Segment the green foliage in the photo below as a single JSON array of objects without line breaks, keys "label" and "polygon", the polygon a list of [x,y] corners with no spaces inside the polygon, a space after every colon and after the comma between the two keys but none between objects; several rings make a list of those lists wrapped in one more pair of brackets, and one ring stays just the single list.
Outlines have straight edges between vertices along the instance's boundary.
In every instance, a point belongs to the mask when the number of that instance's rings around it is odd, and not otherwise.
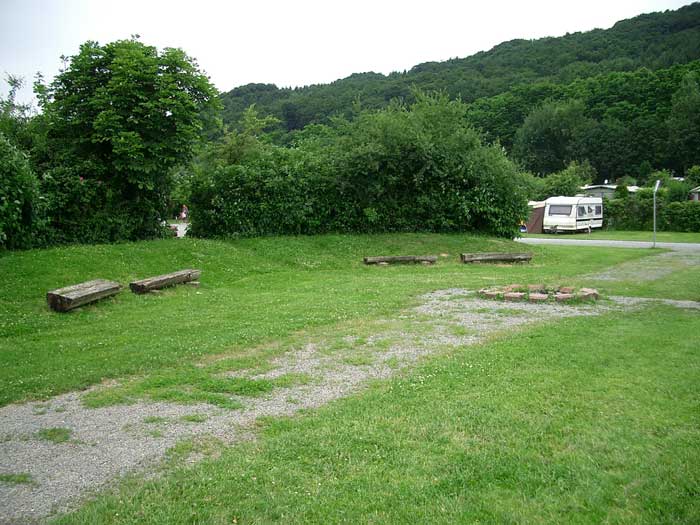
[{"label": "green foliage", "polygon": [[587,160],[582,163],[573,161],[563,170],[545,177],[544,192],[543,199],[554,196],[572,196],[582,192],[581,187],[590,183],[596,177],[596,171]]},{"label": "green foliage", "polygon": [[682,202],[671,202],[661,210],[661,216],[663,229],[670,231],[689,232],[700,232],[700,202],[686,200]]},{"label": "green foliage", "polygon": [[[669,169],[679,176],[698,161],[699,139],[697,80],[700,70],[700,4],[693,4],[674,11],[644,15],[617,23],[613,28],[531,41],[520,40],[502,43],[491,50],[467,58],[418,65],[410,71],[393,73],[387,76],[374,73],[356,74],[331,84],[279,90],[275,85],[251,84],[222,95],[225,120],[233,125],[254,102],[262,113],[276,115],[281,121],[279,133],[298,130],[311,123],[328,123],[336,116],[355,118],[357,105],[366,110],[385,108],[394,97],[408,103],[415,101],[410,86],[425,90],[443,89],[452,98],[469,102],[468,118],[488,142],[498,142],[530,171],[542,174],[559,172],[571,161],[588,159],[599,175],[596,183],[631,175],[643,184],[653,168]],[[277,135],[278,143],[287,143],[289,136]],[[518,130],[525,135],[514,149]]]},{"label": "green foliage", "polygon": [[4,135],[0,132],[0,247],[13,249],[31,247],[34,243],[39,221],[37,210],[40,206],[37,180],[31,169],[26,155],[13,146]]},{"label": "green foliage", "polygon": [[544,193],[545,178],[543,177],[536,176],[529,172],[520,172],[517,177],[518,181],[517,182],[528,200],[542,200],[542,196]]},{"label": "green foliage", "polygon": [[522,126],[518,129],[513,149],[515,157],[520,160],[527,169],[540,174],[548,174],[561,170],[570,162],[577,158],[577,146],[582,137],[594,123],[584,115],[585,107],[581,101],[572,100],[563,102],[548,102],[533,110],[525,119]]},{"label": "green foliage", "polygon": [[[416,93],[416,102],[409,107],[396,103],[381,111],[361,113],[354,121],[337,120],[331,128],[317,127],[298,135],[295,147],[285,148],[265,144],[244,131],[234,136],[233,142],[227,137],[219,148],[220,159],[210,159],[211,170],[200,174],[192,187],[192,234],[204,236],[282,234],[309,234],[332,231],[349,232],[414,231],[480,231],[506,237],[515,235],[517,225],[526,213],[524,193],[516,183],[516,170],[498,147],[482,145],[477,133],[465,122],[465,104],[449,101],[445,95],[425,95]],[[237,137],[248,137],[244,143]]]},{"label": "green foliage", "polygon": [[700,186],[700,165],[694,165],[686,171],[686,175],[685,180],[689,185],[691,189]]},{"label": "green foliage", "polygon": [[[687,185],[682,183],[675,185],[676,181],[670,181],[670,186],[660,188],[657,194],[657,227],[658,231],[700,232],[700,202],[688,200]],[[649,188],[642,188],[625,199],[614,198],[605,202],[605,221],[610,228],[618,230],[651,230],[653,226],[653,190]]]},{"label": "green foliage", "polygon": [[[57,239],[68,241],[84,241],[83,232],[93,230],[89,240],[106,241],[154,237],[161,232],[160,221],[167,215],[172,169],[191,158],[194,146],[201,135],[208,110],[216,106],[215,90],[193,60],[181,50],[168,48],[160,52],[133,39],[118,41],[101,46],[94,42],[86,42],[48,88],[40,86],[39,92],[47,123],[47,140],[50,152],[51,180],[45,185],[46,191],[57,191],[48,198],[62,206],[50,223],[58,230]],[[85,208],[80,207],[92,197],[96,202]],[[87,223],[76,228],[76,219]],[[66,215],[82,210],[71,219]]]},{"label": "green foliage", "polygon": [[522,185],[526,194],[530,200],[541,201],[554,196],[572,196],[581,193],[581,187],[590,183],[596,177],[596,171],[587,160],[581,163],[573,160],[564,170],[542,177],[538,177],[529,173],[525,173],[520,175]]},{"label": "green foliage", "polygon": [[689,191],[692,187],[687,182],[683,181],[674,180],[670,180],[667,184],[667,198],[668,202],[683,202],[688,200]]},{"label": "green foliage", "polygon": [[678,161],[680,169],[684,171],[697,163],[700,155],[700,75],[695,72],[690,72],[684,78],[679,88],[673,95],[671,112],[668,120],[669,138],[672,150]]},{"label": "green foliage", "polygon": [[[95,243],[130,238],[133,234],[133,224],[132,207],[122,202],[120,195],[112,190],[101,180],[83,177],[77,168],[57,167],[45,173],[41,181],[41,192],[45,197],[48,214],[49,236],[47,244],[76,242]],[[153,236],[158,232],[154,229]],[[153,221],[158,219],[154,216]]]},{"label": "green foliage", "polygon": [[[244,110],[255,103],[262,114],[273,114],[280,119],[282,128],[286,131],[300,129],[311,123],[327,123],[333,115],[352,116],[353,106],[358,100],[364,109],[383,109],[394,98],[413,102],[412,87],[424,90],[445,90],[451,98],[460,98],[467,102],[498,95],[516,87],[527,88],[536,84],[565,85],[577,80],[615,72],[631,71],[644,67],[655,70],[700,59],[700,5],[693,4],[674,11],[641,15],[632,19],[619,22],[609,29],[569,34],[562,37],[503,42],[492,49],[466,58],[419,64],[410,70],[383,75],[371,72],[353,75],[326,85],[315,85],[302,88],[282,88],[269,84],[251,84],[235,88],[221,97],[224,105],[224,120],[231,126],[239,121]],[[475,123],[479,128],[483,122],[492,122],[497,132],[489,139],[498,137],[506,147],[510,147],[513,135],[533,105],[521,106],[517,94],[492,106],[492,119],[481,119]],[[541,91],[538,104],[553,95],[548,88]]]},{"label": "green foliage", "polygon": [[32,134],[30,130],[30,122],[32,113],[30,105],[17,102],[16,97],[17,93],[24,86],[24,82],[23,78],[13,75],[7,74],[5,79],[8,86],[8,93],[6,98],[0,97],[0,134],[2,134],[16,146],[22,150],[26,151],[32,146]]}]

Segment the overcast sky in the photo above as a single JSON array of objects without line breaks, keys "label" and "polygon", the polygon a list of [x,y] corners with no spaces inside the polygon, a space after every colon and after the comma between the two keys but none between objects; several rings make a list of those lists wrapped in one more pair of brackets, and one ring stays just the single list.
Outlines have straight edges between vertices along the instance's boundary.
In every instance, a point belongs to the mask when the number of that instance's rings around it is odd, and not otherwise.
[{"label": "overcast sky", "polygon": [[[325,83],[359,72],[372,71],[386,73],[408,69],[419,63],[467,56],[513,38],[537,38],[612,26],[617,21],[643,13],[678,8],[691,0],[531,0],[527,1],[369,0],[338,1],[328,0],[251,0],[245,1],[175,0],[0,0],[0,72],[23,76],[30,85],[37,70],[49,79],[58,72],[61,55],[74,55],[83,41],[92,40],[104,43],[139,33],[142,42],[159,47],[180,47],[196,59],[220,91],[253,82],[274,83],[281,87]],[[4,95],[7,87],[3,77],[0,90]],[[28,89],[22,98],[30,96]]]}]

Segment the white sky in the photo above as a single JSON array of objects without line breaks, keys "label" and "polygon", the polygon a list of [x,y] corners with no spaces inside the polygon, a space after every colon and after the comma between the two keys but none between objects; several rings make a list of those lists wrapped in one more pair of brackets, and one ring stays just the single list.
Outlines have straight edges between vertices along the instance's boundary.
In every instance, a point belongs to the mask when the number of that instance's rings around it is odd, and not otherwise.
[{"label": "white sky", "polygon": [[[245,1],[175,0],[0,0],[0,92],[6,94],[4,72],[23,76],[30,86],[38,70],[49,80],[59,71],[61,55],[74,55],[83,41],[92,40],[104,43],[139,33],[142,42],[159,47],[180,47],[196,59],[220,91],[253,82],[274,83],[281,87],[325,83],[359,72],[372,71],[386,73],[408,69],[419,63],[467,56],[513,38],[537,38],[612,26],[616,21],[648,12],[676,9],[692,2],[688,0],[603,0],[574,1],[560,0],[485,1],[453,0],[355,0],[351,1],[317,0],[251,0]],[[21,98],[27,101],[32,95],[27,88]]]}]

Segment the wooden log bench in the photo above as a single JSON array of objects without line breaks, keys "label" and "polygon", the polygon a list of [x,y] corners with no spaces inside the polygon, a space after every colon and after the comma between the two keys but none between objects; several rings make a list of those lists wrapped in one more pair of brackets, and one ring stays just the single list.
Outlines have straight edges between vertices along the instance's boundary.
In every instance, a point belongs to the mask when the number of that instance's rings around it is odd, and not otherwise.
[{"label": "wooden log bench", "polygon": [[201,271],[194,269],[186,269],[166,274],[157,276],[131,282],[129,286],[133,293],[141,294],[182,283],[195,281],[201,276]]},{"label": "wooden log bench", "polygon": [[413,263],[435,264],[439,257],[430,255],[431,256],[386,256],[364,257],[364,263],[368,265],[377,264]]},{"label": "wooden log bench", "polygon": [[47,292],[47,302],[49,307],[56,311],[65,312],[86,304],[117,294],[122,286],[118,283],[101,279],[97,279]]},{"label": "wooden log bench", "polygon": [[517,262],[529,262],[532,258],[532,253],[510,253],[488,252],[482,252],[480,253],[461,253],[461,261],[464,263],[499,262],[506,262],[510,263]]}]

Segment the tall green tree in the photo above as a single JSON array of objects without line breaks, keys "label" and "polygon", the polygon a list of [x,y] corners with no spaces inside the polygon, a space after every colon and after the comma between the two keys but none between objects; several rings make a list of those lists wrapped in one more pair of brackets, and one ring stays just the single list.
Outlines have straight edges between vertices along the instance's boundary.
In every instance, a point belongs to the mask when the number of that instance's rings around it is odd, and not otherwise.
[{"label": "tall green tree", "polygon": [[569,162],[579,158],[582,138],[587,135],[590,128],[595,126],[595,122],[585,116],[585,106],[581,101],[573,100],[560,102],[550,101],[545,103],[531,111],[516,134],[514,146],[514,154],[528,170],[542,175],[559,171],[565,168]]},{"label": "tall green tree", "polygon": [[[101,229],[100,240],[147,238],[158,234],[160,221],[165,217],[172,169],[190,159],[212,109],[218,105],[217,92],[194,60],[179,49],[167,48],[161,52],[132,38],[101,45],[95,42],[86,42],[50,85],[38,87],[39,98],[45,113],[48,143],[55,177],[98,183],[105,189],[99,192],[104,198],[97,204],[101,216],[108,216],[115,227]],[[62,183],[52,187],[67,187]]]},{"label": "tall green tree", "polygon": [[691,72],[684,77],[680,87],[673,96],[672,103],[672,110],[668,120],[669,137],[674,155],[678,162],[680,170],[684,172],[696,164],[700,163],[700,76],[695,72]]}]

